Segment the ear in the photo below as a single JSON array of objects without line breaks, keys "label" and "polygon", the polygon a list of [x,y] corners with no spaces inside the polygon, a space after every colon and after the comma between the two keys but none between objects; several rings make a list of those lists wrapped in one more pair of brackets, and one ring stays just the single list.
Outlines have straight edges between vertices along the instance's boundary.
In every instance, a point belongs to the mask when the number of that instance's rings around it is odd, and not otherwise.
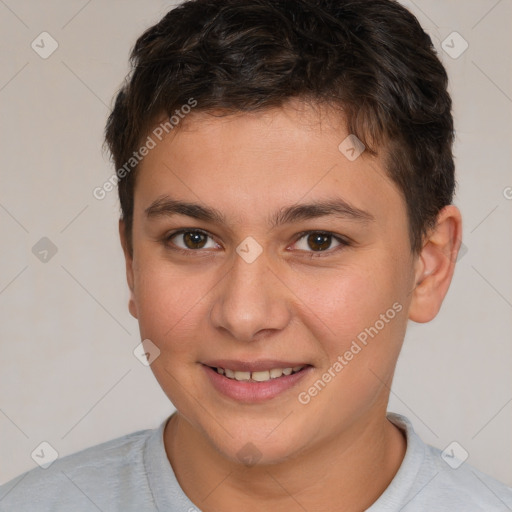
[{"label": "ear", "polygon": [[430,231],[418,256],[415,265],[415,287],[412,292],[412,297],[409,309],[409,318],[414,321],[422,323],[431,321],[438,313],[452,279],[461,242],[462,234],[462,221],[460,211],[454,205],[448,205],[442,209],[437,218],[436,226]]},{"label": "ear", "polygon": [[121,218],[119,221],[119,231],[120,239],[125,259],[126,269],[126,273],[127,281],[130,292],[130,297],[128,307],[131,314],[134,318],[138,318],[137,314],[137,310],[134,292],[134,284],[133,257],[129,250],[128,243],[126,236],[125,225],[124,221]]}]

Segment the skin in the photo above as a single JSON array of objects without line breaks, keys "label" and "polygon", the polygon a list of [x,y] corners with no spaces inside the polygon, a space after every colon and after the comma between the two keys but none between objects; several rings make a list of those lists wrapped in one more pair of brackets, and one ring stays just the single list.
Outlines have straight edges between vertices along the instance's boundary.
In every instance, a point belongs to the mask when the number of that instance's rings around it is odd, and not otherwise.
[{"label": "skin", "polygon": [[[385,174],[381,158],[364,153],[352,163],[337,148],[348,134],[338,113],[292,101],[283,107],[256,113],[216,117],[203,113],[191,113],[183,124],[149,152],[139,167],[135,192],[133,228],[133,257],[128,249],[122,220],[119,226],[131,296],[128,310],[139,321],[141,339],[149,339],[161,350],[151,367],[160,385],[178,411],[165,426],[164,441],[167,454],[182,489],[202,511],[262,511],[262,504],[276,511],[361,511],[375,502],[392,480],[405,456],[406,442],[402,432],[385,418],[392,378],[409,319],[425,323],[436,317],[452,278],[462,230],[460,212],[452,205],[441,210],[436,227],[429,233],[419,254],[411,254],[405,203],[400,191]],[[218,393],[210,383],[200,362],[216,358],[243,360],[273,359],[308,363],[314,368],[294,387],[276,397],[257,404],[240,403]],[[330,216],[307,219],[272,227],[266,221],[273,213],[286,206],[339,196],[374,217],[368,222]],[[307,391],[366,328],[373,325],[396,302],[403,309],[305,406],[297,400],[300,392]],[[219,209],[226,223],[204,221],[181,215],[147,218],[144,211],[162,195]],[[332,239],[328,249],[318,252],[300,232],[321,230],[352,241],[347,247]],[[166,239],[173,231],[185,228],[200,229],[209,233],[204,248],[189,249],[183,235]],[[259,243],[263,252],[250,264],[238,255],[235,248],[249,235]],[[257,448],[260,457],[256,465],[245,466],[236,455],[248,442]],[[180,246],[186,253],[171,249]]]}]

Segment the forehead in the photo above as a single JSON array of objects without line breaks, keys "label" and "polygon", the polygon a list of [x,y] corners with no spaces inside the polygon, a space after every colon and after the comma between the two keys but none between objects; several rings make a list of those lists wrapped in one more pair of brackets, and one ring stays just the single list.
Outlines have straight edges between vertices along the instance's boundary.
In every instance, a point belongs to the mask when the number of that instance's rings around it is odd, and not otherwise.
[{"label": "forehead", "polygon": [[202,112],[191,113],[177,129],[170,132],[146,155],[139,166],[135,194],[135,210],[142,214],[152,202],[165,195],[209,206],[223,212],[234,222],[248,222],[269,218],[269,209],[274,210],[277,205],[289,205],[317,200],[344,199],[355,208],[369,212],[377,217],[387,211],[396,215],[405,215],[405,207],[400,192],[384,171],[384,164],[381,157],[368,155],[353,136],[348,133],[341,115],[330,110],[295,104],[259,112],[218,115]]}]

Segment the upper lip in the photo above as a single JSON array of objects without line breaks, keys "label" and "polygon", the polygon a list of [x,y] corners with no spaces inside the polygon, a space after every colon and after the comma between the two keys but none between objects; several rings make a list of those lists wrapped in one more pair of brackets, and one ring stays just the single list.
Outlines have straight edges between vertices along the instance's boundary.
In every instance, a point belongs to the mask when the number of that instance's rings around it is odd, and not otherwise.
[{"label": "upper lip", "polygon": [[205,361],[201,364],[215,368],[229,369],[235,371],[246,371],[250,372],[257,371],[266,371],[278,368],[293,368],[299,366],[308,366],[308,363],[300,362],[294,362],[279,360],[267,360],[251,361],[229,360],[211,360]]}]

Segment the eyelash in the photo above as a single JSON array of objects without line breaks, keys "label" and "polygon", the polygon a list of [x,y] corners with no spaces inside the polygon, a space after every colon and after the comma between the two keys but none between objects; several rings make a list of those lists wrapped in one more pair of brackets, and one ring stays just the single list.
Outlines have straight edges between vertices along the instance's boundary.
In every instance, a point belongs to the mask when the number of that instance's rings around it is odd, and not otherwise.
[{"label": "eyelash", "polygon": [[[299,251],[309,255],[307,257],[313,258],[329,256],[336,252],[352,245],[347,239],[336,235],[331,232],[319,230],[310,230],[308,231],[304,231],[297,234],[294,243],[295,244],[305,236],[312,234],[317,234],[331,237],[340,244],[340,245],[332,249],[328,249],[324,251]],[[204,252],[199,249],[183,249],[174,245],[172,246],[168,244],[171,243],[171,239],[179,235],[187,233],[192,233],[201,234],[210,238],[213,240],[213,238],[208,232],[195,228],[193,229],[181,229],[170,233],[165,236],[162,241],[166,248],[188,256],[192,253],[197,253]]]}]

